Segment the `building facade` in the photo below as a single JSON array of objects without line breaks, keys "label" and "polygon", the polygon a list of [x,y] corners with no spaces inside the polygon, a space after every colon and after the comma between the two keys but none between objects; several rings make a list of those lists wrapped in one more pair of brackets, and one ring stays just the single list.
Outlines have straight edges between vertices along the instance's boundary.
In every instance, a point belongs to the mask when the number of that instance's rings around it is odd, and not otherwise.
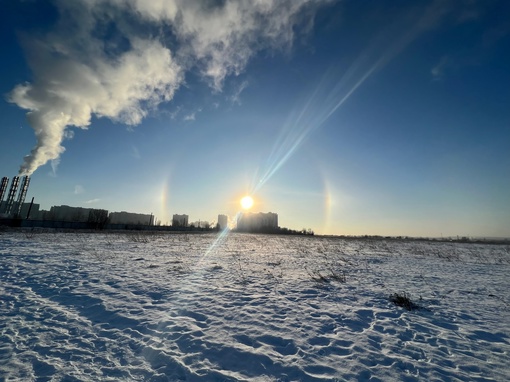
[{"label": "building facade", "polygon": [[237,230],[241,232],[272,232],[278,229],[278,214],[270,212],[266,213],[254,213],[246,212],[240,214],[237,223]]},{"label": "building facade", "polygon": [[153,225],[153,215],[146,214],[132,213],[124,211],[119,212],[113,212],[109,214],[109,224],[122,224],[143,225]]},{"label": "building facade", "polygon": [[74,207],[66,205],[62,205],[60,206],[52,206],[48,212],[44,214],[44,219],[47,220],[59,221],[80,222],[87,222],[89,218],[90,210],[92,209],[79,207]]},{"label": "building facade", "polygon": [[189,216],[184,214],[180,215],[181,214],[174,214],[172,220],[172,226],[175,227],[188,227],[188,222]]},{"label": "building facade", "polygon": [[229,216],[220,214],[219,216],[218,214],[218,228],[221,230],[223,230],[227,228],[228,226],[228,217]]}]

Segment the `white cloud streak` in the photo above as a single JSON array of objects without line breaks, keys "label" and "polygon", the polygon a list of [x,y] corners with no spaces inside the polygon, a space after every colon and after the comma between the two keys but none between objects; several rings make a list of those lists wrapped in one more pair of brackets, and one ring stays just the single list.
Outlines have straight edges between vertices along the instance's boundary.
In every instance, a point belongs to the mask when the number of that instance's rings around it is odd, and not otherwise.
[{"label": "white cloud streak", "polygon": [[74,192],[75,195],[81,194],[85,192],[84,187],[81,185],[75,185]]},{"label": "white cloud streak", "polygon": [[248,81],[245,80],[239,85],[235,91],[229,98],[231,102],[236,104],[241,105],[241,93],[247,88],[249,84]]},{"label": "white cloud streak", "polygon": [[101,201],[101,199],[97,198],[89,200],[83,202],[83,203],[88,204],[95,204]]},{"label": "white cloud streak", "polygon": [[437,64],[431,69],[431,73],[433,80],[441,80],[444,75],[447,68],[452,65],[451,60],[449,56],[443,56]]},{"label": "white cloud streak", "polygon": [[9,95],[9,100],[27,111],[28,120],[35,132],[37,143],[20,168],[20,173],[29,175],[49,161],[56,163],[65,150],[61,142],[67,137],[73,137],[67,132],[69,127],[86,128],[90,125],[92,116],[105,117],[130,125],[136,125],[162,102],[170,101],[183,82],[187,71],[197,69],[215,91],[220,91],[226,76],[242,73],[250,58],[263,49],[285,49],[292,45],[295,25],[310,25],[316,6],[331,0],[309,0],[197,1],[175,0],[79,0],[73,1],[55,0],[61,17],[54,29],[41,38],[25,37],[25,46],[33,75],[33,82],[17,85]]},{"label": "white cloud streak", "polygon": [[137,147],[136,146],[132,146],[132,153],[131,153],[133,158],[137,159],[141,159],[141,156],[139,151]]}]

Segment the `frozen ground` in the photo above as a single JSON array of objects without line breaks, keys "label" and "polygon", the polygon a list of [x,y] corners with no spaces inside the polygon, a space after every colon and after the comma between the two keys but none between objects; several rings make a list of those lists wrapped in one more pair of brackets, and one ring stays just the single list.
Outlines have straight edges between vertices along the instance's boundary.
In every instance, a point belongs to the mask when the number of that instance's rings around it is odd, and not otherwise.
[{"label": "frozen ground", "polygon": [[[362,381],[510,381],[510,250],[508,246],[447,243],[403,242],[232,234],[217,241],[215,235],[121,233],[113,234],[0,232],[0,381],[7,381],[313,381],[317,380]],[[391,294],[407,292],[422,309],[409,311],[388,301]]]}]

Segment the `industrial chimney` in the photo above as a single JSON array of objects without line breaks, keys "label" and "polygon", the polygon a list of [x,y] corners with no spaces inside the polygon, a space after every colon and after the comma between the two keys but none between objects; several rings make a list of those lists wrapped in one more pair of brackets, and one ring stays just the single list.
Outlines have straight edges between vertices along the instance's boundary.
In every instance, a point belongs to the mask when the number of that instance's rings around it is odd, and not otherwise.
[{"label": "industrial chimney", "polygon": [[4,196],[7,190],[9,179],[8,177],[3,177],[1,182],[0,185],[0,213],[4,212],[3,211],[3,206],[4,208],[3,202]]},{"label": "industrial chimney", "polygon": [[17,203],[17,207],[15,215],[17,217],[21,216],[21,212],[22,206],[25,200],[28,188],[30,182],[30,178],[28,176],[24,176],[22,180],[22,182],[21,187],[19,191]]},{"label": "industrial chimney", "polygon": [[10,215],[14,202],[19,183],[19,176],[15,176],[12,180],[10,189],[7,200],[6,205],[5,211],[7,215]]}]

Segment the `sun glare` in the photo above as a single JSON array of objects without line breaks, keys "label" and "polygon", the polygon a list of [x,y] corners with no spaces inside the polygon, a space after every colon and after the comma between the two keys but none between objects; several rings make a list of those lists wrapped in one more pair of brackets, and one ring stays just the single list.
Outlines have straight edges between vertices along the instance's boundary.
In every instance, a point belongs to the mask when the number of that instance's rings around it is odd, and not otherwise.
[{"label": "sun glare", "polygon": [[252,197],[248,196],[246,196],[242,198],[240,202],[243,209],[249,209],[253,206],[254,202]]}]

